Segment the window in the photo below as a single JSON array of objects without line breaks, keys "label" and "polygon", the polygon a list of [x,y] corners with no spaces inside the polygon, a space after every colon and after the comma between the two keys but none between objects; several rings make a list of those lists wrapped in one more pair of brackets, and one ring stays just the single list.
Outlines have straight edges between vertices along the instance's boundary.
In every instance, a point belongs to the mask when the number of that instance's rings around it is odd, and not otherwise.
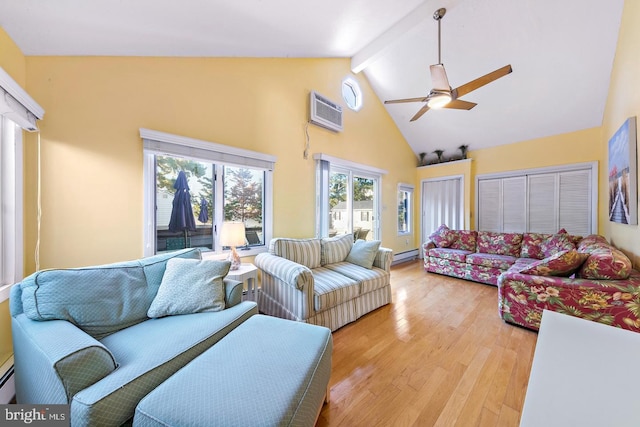
[{"label": "window", "polygon": [[357,81],[350,77],[348,77],[342,81],[342,93],[343,99],[348,107],[349,108],[357,112],[362,106],[362,93],[358,84]]},{"label": "window", "polygon": [[7,299],[10,286],[22,279],[24,270],[23,259],[23,172],[22,167],[23,163],[22,150],[23,129],[32,131],[37,129],[36,120],[43,118],[44,110],[0,67],[0,202],[2,206],[0,213],[0,302]]},{"label": "window", "polygon": [[399,184],[398,187],[398,235],[404,235],[412,233],[412,228],[411,226],[413,219],[412,211],[413,207],[413,193],[414,187],[407,184]]},{"label": "window", "polygon": [[485,231],[555,233],[562,228],[566,229],[570,234],[587,235],[595,232],[597,225],[597,198],[594,193],[597,189],[597,163],[587,163],[554,168],[544,168],[497,175],[477,176],[477,210],[478,214],[476,228]]},{"label": "window", "polygon": [[[217,252],[228,250],[217,242],[217,234],[223,221],[241,221],[245,227],[245,246],[239,249],[242,256],[254,255],[265,250],[265,243],[271,239],[271,213],[273,157],[262,154],[206,142],[140,129],[145,143],[145,215],[147,222],[145,233],[145,255],[191,247],[196,247]],[[181,172],[186,178],[193,224],[170,228],[176,181]]]},{"label": "window", "polygon": [[381,234],[379,225],[381,176],[387,172],[378,169],[335,158],[322,154],[317,154],[313,156],[317,161],[317,236],[324,237],[353,233],[355,238],[367,240],[379,239]]}]

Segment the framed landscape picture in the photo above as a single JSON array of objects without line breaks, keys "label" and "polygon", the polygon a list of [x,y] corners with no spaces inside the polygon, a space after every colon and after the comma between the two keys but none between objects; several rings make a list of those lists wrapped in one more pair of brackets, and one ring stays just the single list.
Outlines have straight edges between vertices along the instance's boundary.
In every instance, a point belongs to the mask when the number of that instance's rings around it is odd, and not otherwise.
[{"label": "framed landscape picture", "polygon": [[637,170],[637,151],[636,116],[627,119],[611,138],[608,144],[608,166],[609,188],[609,221],[625,224],[638,225]]}]

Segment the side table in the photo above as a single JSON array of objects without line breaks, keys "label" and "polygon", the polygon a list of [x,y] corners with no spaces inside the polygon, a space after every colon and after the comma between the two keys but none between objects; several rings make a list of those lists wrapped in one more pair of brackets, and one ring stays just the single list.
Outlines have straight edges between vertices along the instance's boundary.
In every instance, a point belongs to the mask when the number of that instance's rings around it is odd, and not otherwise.
[{"label": "side table", "polygon": [[258,303],[257,271],[258,271],[257,267],[250,263],[242,263],[237,270],[230,270],[226,277],[231,279],[240,281],[246,284],[247,291],[244,299],[254,301]]}]

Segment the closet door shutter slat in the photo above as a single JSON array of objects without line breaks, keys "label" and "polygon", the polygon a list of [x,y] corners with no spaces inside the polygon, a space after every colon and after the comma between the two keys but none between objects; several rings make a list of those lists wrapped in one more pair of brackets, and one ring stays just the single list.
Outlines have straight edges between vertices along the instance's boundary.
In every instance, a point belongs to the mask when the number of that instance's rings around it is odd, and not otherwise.
[{"label": "closet door shutter slat", "polygon": [[506,178],[502,180],[503,191],[502,192],[503,222],[501,231],[506,232],[512,232],[521,233],[526,231],[526,176],[519,176],[521,177]]},{"label": "closet door shutter slat", "polygon": [[479,196],[478,203],[478,218],[479,230],[484,231],[493,231],[498,232],[502,231],[500,213],[501,209],[501,179],[488,179],[478,181],[478,192]]},{"label": "closet door shutter slat", "polygon": [[559,175],[559,227],[564,228],[571,234],[586,236],[590,234],[591,226],[591,213],[589,208],[591,205],[591,171],[587,170],[579,170],[581,171],[564,172]]},{"label": "closet door shutter slat", "polygon": [[557,222],[557,197],[556,193],[557,181],[557,174],[555,173],[528,176],[528,212],[529,222],[528,231],[539,233],[556,233],[559,229]]}]

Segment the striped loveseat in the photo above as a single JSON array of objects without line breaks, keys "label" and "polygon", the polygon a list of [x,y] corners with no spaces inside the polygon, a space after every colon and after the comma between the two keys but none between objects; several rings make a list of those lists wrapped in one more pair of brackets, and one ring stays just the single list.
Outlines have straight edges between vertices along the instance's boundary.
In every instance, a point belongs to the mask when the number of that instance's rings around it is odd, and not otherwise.
[{"label": "striped loveseat", "polygon": [[278,238],[272,239],[268,253],[259,254],[254,261],[262,274],[260,298],[260,311],[273,316],[325,326],[333,331],[373,310],[391,302],[390,273],[392,254],[390,249],[379,247],[380,242],[359,240],[354,243],[352,233],[331,238],[294,239]]}]

